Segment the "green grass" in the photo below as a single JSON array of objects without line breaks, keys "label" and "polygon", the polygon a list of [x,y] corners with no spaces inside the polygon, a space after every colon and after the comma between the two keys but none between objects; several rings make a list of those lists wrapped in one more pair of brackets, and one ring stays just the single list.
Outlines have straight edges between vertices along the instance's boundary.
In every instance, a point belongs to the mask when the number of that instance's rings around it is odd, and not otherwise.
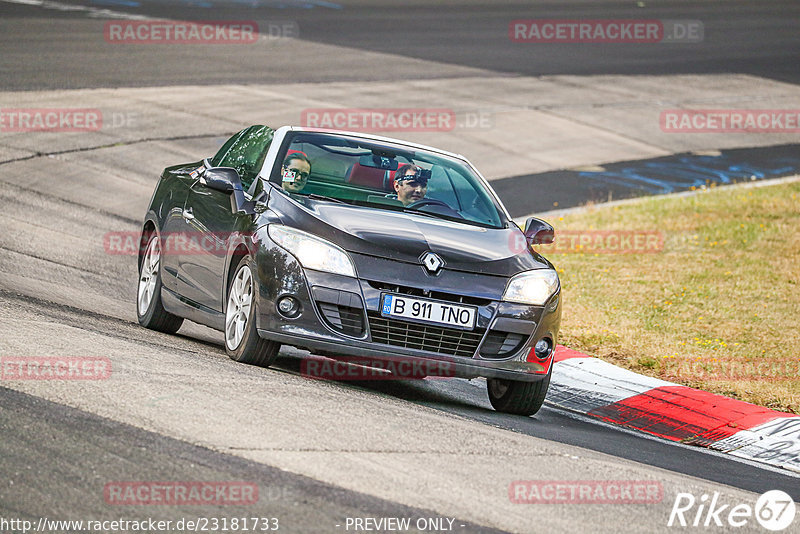
[{"label": "green grass", "polygon": [[556,265],[563,285],[564,305],[560,343],[638,372],[692,386],[779,410],[800,413],[800,193],[800,182],[752,188],[713,188],[685,197],[653,197],[615,207],[597,206],[550,221],[558,231],[573,230],[661,231],[664,238],[663,250],[656,253],[626,254],[582,252],[551,253],[546,246],[537,247]]}]

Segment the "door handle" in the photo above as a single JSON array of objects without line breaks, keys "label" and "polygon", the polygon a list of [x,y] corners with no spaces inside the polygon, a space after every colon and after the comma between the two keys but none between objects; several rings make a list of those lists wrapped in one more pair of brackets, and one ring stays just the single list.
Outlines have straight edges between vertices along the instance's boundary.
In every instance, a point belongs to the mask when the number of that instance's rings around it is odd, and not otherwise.
[{"label": "door handle", "polygon": [[183,218],[188,221],[190,220],[194,220],[195,216],[193,215],[192,208],[190,207],[185,209],[184,209],[182,213]]}]

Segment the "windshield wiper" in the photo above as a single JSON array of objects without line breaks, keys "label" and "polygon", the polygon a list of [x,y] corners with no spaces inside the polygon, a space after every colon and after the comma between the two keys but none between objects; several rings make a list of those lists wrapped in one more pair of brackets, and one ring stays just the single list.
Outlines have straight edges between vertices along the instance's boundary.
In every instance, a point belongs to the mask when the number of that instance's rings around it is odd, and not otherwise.
[{"label": "windshield wiper", "polygon": [[443,218],[449,219],[449,217],[439,214],[412,209],[406,208],[405,207],[401,210],[406,213],[410,213],[422,215],[438,219]]},{"label": "windshield wiper", "polygon": [[455,222],[468,222],[464,217],[459,215],[455,216],[437,213],[435,212],[430,212],[414,209],[404,208],[401,210],[406,213],[410,213],[427,216],[428,217],[444,220]]},{"label": "windshield wiper", "polygon": [[409,209],[404,207],[400,211],[417,214],[448,221],[466,224],[472,226],[476,226],[484,228],[497,229],[498,227],[489,223],[484,223],[467,218],[460,215],[454,216],[432,212],[428,212],[414,209]]},{"label": "windshield wiper", "polygon": [[350,204],[343,200],[335,198],[322,195],[315,194],[311,194],[303,195],[314,200],[321,200],[334,202],[344,204]]}]

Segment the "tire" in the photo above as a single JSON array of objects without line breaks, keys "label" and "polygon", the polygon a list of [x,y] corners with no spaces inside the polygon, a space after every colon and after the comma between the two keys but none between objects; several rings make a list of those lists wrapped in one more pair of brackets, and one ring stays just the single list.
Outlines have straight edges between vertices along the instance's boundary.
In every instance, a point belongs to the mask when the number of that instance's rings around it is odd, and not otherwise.
[{"label": "tire", "polygon": [[164,309],[161,298],[162,281],[161,276],[161,265],[160,258],[161,252],[159,239],[157,234],[153,232],[147,236],[147,246],[139,268],[139,281],[137,287],[137,297],[136,301],[138,322],[146,328],[166,333],[173,334],[178,331],[182,324],[184,319],[168,312]]},{"label": "tire", "polygon": [[224,331],[226,351],[230,358],[237,362],[264,367],[270,366],[276,360],[280,347],[280,343],[263,339],[257,334],[256,319],[258,299],[254,298],[257,293],[256,279],[253,274],[255,272],[251,260],[245,259],[235,267],[235,273],[228,288]]},{"label": "tire", "polygon": [[550,373],[544,379],[536,382],[525,382],[491,378],[487,379],[487,392],[492,406],[499,412],[529,416],[538,412],[544,402],[550,381]]}]

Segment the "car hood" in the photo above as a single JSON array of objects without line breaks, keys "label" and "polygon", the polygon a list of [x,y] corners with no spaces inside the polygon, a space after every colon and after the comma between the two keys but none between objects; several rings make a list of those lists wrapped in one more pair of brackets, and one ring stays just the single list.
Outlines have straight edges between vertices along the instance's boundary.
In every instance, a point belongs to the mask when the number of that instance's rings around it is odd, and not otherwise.
[{"label": "car hood", "polygon": [[281,193],[271,198],[270,205],[284,223],[332,241],[349,252],[374,256],[419,265],[421,255],[429,251],[436,253],[445,261],[444,269],[508,276],[527,270],[551,267],[544,258],[526,247],[523,232],[515,225],[502,229],[490,229],[411,213],[341,204],[307,198],[294,201]]}]

